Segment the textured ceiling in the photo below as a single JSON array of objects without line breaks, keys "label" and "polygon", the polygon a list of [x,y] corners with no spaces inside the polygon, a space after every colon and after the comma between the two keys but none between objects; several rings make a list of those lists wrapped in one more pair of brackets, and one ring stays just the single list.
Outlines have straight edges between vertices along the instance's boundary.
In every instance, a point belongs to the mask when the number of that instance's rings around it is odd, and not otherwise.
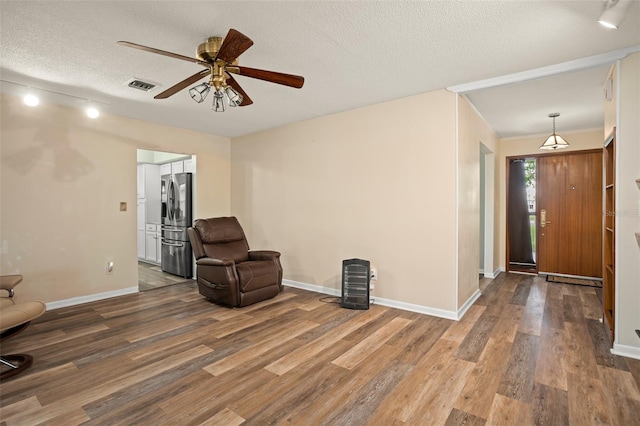
[{"label": "textured ceiling", "polygon": [[[455,85],[556,64],[640,44],[640,4],[634,4],[619,31],[605,30],[595,22],[603,10],[601,1],[356,1],[275,1],[192,2],[188,1],[1,1],[0,6],[0,67],[1,79],[102,102],[101,108],[108,113],[230,137]],[[560,111],[559,128],[565,117],[581,116],[580,126],[591,128],[602,126],[601,89],[595,99],[594,81],[601,86],[607,67],[578,72],[579,78],[566,75],[471,93],[469,97],[501,137],[548,132],[548,112]],[[236,78],[255,104],[216,115],[207,105],[194,103],[185,90],[166,100],[153,100],[154,95],[202,69],[197,65],[116,45],[116,41],[125,40],[193,57],[196,46],[208,36],[224,36],[229,28],[235,28],[253,39],[256,44],[240,57],[241,65],[302,75],[306,78],[305,86],[299,90],[240,76]],[[123,84],[133,77],[160,84],[148,94],[131,89]],[[55,102],[79,105],[78,99],[48,95]],[[3,82],[2,92],[21,93],[23,87]],[[543,90],[555,96],[545,97]]]},{"label": "textured ceiling", "polygon": [[603,83],[611,67],[607,65],[514,84],[485,89],[467,94],[468,98],[492,126],[493,130],[503,138],[537,134],[550,134],[552,130],[552,121],[547,115],[557,112],[561,114],[556,120],[557,133],[569,131],[592,129],[604,126]]}]

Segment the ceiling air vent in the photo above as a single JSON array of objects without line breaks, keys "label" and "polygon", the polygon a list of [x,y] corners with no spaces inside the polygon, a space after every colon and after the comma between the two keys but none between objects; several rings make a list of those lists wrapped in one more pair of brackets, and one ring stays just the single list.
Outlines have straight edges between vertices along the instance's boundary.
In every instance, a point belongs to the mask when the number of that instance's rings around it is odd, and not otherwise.
[{"label": "ceiling air vent", "polygon": [[147,92],[156,87],[156,84],[151,83],[147,82],[137,79],[131,79],[126,83],[129,87]]}]

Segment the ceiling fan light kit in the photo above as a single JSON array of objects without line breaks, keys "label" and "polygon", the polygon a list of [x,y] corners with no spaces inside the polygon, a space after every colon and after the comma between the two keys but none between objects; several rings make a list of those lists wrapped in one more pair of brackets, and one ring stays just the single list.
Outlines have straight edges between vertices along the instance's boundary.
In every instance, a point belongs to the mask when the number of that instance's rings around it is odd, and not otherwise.
[{"label": "ceiling fan light kit", "polygon": [[211,109],[215,111],[216,112],[223,112],[225,111],[225,107],[224,96],[222,91],[217,90],[214,92],[214,96],[212,105]]},{"label": "ceiling fan light kit", "polygon": [[195,83],[205,77],[209,76],[208,82],[198,84],[189,89],[190,96],[196,103],[202,103],[206,98],[210,90],[214,89],[212,109],[217,112],[224,112],[227,105],[231,107],[251,105],[253,102],[231,74],[235,74],[296,88],[301,88],[304,83],[304,78],[300,76],[269,71],[240,66],[237,58],[253,45],[253,41],[243,34],[231,28],[225,38],[217,37],[210,37],[196,48],[196,59],[186,56],[162,50],[125,41],[119,41],[117,44],[198,64],[207,68],[172,86],[153,98],[158,99],[165,99]]},{"label": "ceiling fan light kit", "polygon": [[202,83],[189,89],[189,93],[191,97],[194,101],[198,103],[202,103],[206,98],[210,90],[208,83]]},{"label": "ceiling fan light kit", "polygon": [[555,118],[561,115],[558,113],[552,113],[547,116],[553,119],[553,132],[538,149],[545,150],[554,150],[566,148],[569,146],[569,143],[560,136],[556,134],[555,125]]},{"label": "ceiling fan light kit", "polygon": [[231,87],[227,86],[225,89],[225,94],[228,100],[228,102],[231,107],[235,107],[240,105],[242,103],[243,99],[242,95],[240,94]]}]

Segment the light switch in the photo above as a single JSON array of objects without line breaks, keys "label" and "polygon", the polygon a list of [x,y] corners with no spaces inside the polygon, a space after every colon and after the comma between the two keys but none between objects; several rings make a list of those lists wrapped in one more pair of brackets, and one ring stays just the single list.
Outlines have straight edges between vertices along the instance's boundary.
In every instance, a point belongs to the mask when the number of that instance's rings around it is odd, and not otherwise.
[{"label": "light switch", "polygon": [[120,211],[127,211],[127,203],[125,202],[120,202]]}]

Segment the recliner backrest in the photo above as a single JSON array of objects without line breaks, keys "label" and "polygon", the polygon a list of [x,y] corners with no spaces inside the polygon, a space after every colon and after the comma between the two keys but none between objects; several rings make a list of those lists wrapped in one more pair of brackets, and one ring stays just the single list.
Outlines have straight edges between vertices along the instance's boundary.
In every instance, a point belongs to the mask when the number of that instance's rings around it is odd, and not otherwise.
[{"label": "recliner backrest", "polygon": [[249,246],[243,230],[236,217],[218,217],[220,218],[198,219],[196,220],[193,227],[198,231],[203,247],[205,253],[207,257],[232,259],[237,263],[249,260]]}]

